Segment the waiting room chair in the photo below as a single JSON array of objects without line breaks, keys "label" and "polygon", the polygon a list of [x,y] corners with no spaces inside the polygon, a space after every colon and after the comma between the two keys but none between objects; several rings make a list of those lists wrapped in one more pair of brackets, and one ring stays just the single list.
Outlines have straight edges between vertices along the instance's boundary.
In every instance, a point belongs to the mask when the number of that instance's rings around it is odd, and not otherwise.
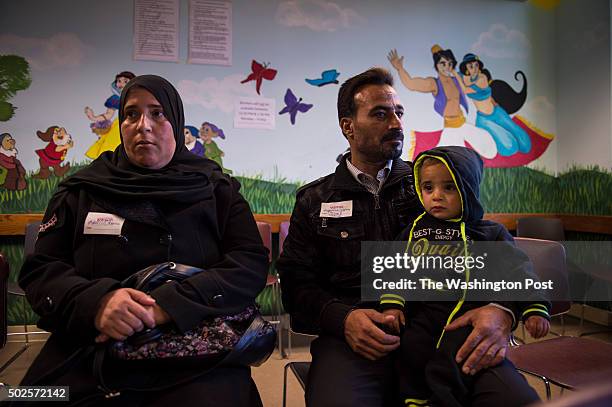
[{"label": "waiting room chair", "polygon": [[[551,398],[551,383],[566,389],[574,390],[582,388],[594,383],[608,381],[612,375],[612,344],[581,338],[564,336],[511,347],[508,351],[507,356],[519,370],[540,378],[545,384],[547,399]],[[534,270],[541,280],[553,280],[555,288],[555,293],[552,299],[552,316],[568,311],[571,304],[569,298],[569,288],[567,282],[567,268],[565,262],[565,249],[560,243],[546,240],[523,238],[515,238],[517,246],[527,254],[534,265]]]},{"label": "waiting room chair", "polygon": [[[308,382],[308,376],[311,362],[307,361],[288,362],[284,368],[283,397],[283,407],[286,407],[287,383],[287,374],[289,370],[293,373],[301,386],[303,390],[305,390]],[[288,337],[289,341],[289,357],[291,354],[291,334],[300,335],[312,338],[316,338],[318,336],[311,333],[306,333],[304,329],[301,329],[298,325],[296,328],[296,321],[290,317],[289,329],[289,333]]]},{"label": "waiting room chair", "polygon": [[[8,335],[9,337],[7,320],[8,300],[8,293],[7,288],[10,271],[8,262],[2,253],[0,253],[0,319],[1,317],[0,326],[0,349],[6,345]],[[0,373],[4,371],[9,366],[27,350],[28,346],[26,344],[3,364],[0,368]]]},{"label": "waiting room chair", "polygon": [[[565,241],[565,233],[563,223],[560,218],[537,217],[527,217],[517,219],[516,228],[516,236],[530,238],[557,241]],[[561,336],[565,333],[564,315],[559,315],[562,327]],[[523,338],[525,335],[525,330],[523,325]]]},{"label": "waiting room chair", "polygon": [[[565,241],[566,238],[562,220],[558,218],[531,217],[517,219],[517,227],[516,232],[517,236],[522,237],[559,241]],[[591,284],[596,284],[602,282],[608,285],[608,292],[610,292],[609,288],[612,283],[612,271],[609,265],[601,264],[578,264],[568,261],[568,266],[570,273],[574,273],[590,280]],[[585,298],[582,302],[580,322],[580,332],[579,336],[584,336],[602,333],[606,332],[610,332],[610,328],[591,331],[587,332],[583,332],[584,315],[587,301],[585,291]]]},{"label": "waiting room chair", "polygon": [[[267,276],[266,287],[270,287],[272,291],[272,315],[273,319],[271,322],[277,326],[277,337],[279,352],[283,354],[281,317],[280,306],[280,282],[277,276],[269,272]],[[268,250],[268,264],[270,264],[272,260],[272,232],[271,225],[266,222],[257,221],[257,227],[263,243]]]},{"label": "waiting room chair", "polygon": [[594,385],[588,387],[548,402],[540,402],[529,406],[531,407],[608,407],[612,406],[612,386],[607,382]]},{"label": "waiting room chair", "polygon": [[288,370],[292,371],[303,390],[307,387],[308,377],[311,362],[290,362],[285,365],[284,370],[283,400],[282,406],[286,407],[287,391],[287,378]]},{"label": "waiting room chair", "polygon": [[517,219],[516,230],[516,237],[523,237],[548,240],[557,241],[565,241],[565,234],[563,224],[561,218],[531,217]]},{"label": "waiting room chair", "polygon": [[280,224],[279,229],[279,255],[283,252],[283,248],[286,237],[287,238],[289,230],[290,222],[288,221],[284,221]]},{"label": "waiting room chair", "polygon": [[[0,312],[0,318],[2,318],[2,336],[1,343],[5,344],[8,336],[24,336],[25,339],[24,344],[4,365],[0,367],[0,373],[8,367],[22,354],[27,350],[30,344],[30,335],[48,334],[44,331],[28,331],[28,314],[27,310],[28,306],[24,291],[19,286],[16,282],[8,282],[8,277],[10,273],[9,267],[7,261],[3,258],[0,262],[0,268],[5,269],[0,272],[2,283],[0,283],[0,295],[4,298],[0,299],[4,307]],[[14,295],[20,298],[22,305],[23,332],[17,332],[9,333],[7,325],[8,321],[7,313],[8,311],[8,295]],[[24,250],[24,258],[34,252],[34,248],[41,222],[38,221],[27,224],[26,228]],[[3,276],[6,272],[6,277]]]}]

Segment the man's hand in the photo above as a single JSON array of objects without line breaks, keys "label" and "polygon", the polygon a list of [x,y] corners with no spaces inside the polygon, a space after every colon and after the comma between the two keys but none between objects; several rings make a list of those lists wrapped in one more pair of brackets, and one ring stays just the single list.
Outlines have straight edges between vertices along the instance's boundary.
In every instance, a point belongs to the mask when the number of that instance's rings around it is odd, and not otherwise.
[{"label": "man's hand", "polygon": [[395,333],[399,335],[400,334],[401,326],[405,326],[405,318],[403,310],[397,309],[388,309],[383,311],[384,316],[390,315],[394,317],[394,320],[391,322],[387,322],[386,325]]},{"label": "man's hand", "polygon": [[400,57],[397,52],[395,48],[389,52],[387,57],[392,66],[398,71],[403,70],[403,63],[404,57],[402,56]]},{"label": "man's hand", "polygon": [[445,330],[453,330],[462,327],[471,325],[473,330],[457,353],[456,358],[457,364],[465,360],[462,370],[465,374],[469,374],[473,375],[481,369],[490,367],[499,364],[505,357],[510,332],[512,323],[512,317],[508,312],[491,305],[487,305],[474,310],[469,311],[445,327]]},{"label": "man's hand", "polygon": [[101,300],[95,320],[95,326],[101,334],[96,339],[97,342],[102,342],[110,338],[118,340],[124,340],[136,332],[143,330],[145,326],[152,329],[156,324],[153,308],[155,301],[152,297],[141,291],[129,288],[121,288],[108,293]]},{"label": "man's hand", "polygon": [[386,316],[372,309],[355,309],[349,313],[345,321],[344,332],[346,340],[353,351],[370,360],[376,360],[384,356],[400,346],[400,337],[387,334],[375,325],[378,324],[392,324],[396,317],[390,315]]}]

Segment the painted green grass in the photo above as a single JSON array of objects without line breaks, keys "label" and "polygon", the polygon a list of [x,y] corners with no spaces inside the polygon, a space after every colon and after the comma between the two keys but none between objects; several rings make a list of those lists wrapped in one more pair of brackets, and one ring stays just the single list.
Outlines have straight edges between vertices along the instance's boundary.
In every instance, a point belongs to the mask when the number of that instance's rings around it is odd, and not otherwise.
[{"label": "painted green grass", "polygon": [[[596,167],[575,167],[555,177],[544,172],[524,167],[516,168],[486,168],[481,190],[481,198],[487,212],[530,213],[568,213],[590,215],[612,215],[612,173],[608,170]],[[302,183],[289,181],[276,175],[269,181],[260,176],[242,176],[236,177],[242,184],[241,192],[250,205],[253,212],[262,214],[279,213],[290,213],[294,207],[295,193]],[[0,190],[0,213],[40,213],[44,211],[48,202],[60,180],[54,177],[44,180],[32,179],[31,174],[27,177],[28,189],[18,192]],[[11,267],[10,281],[14,281],[23,260],[23,238],[3,238],[0,251],[6,254]],[[264,313],[270,313],[276,305],[270,288],[266,288],[257,299]],[[9,324],[22,323],[22,303],[11,298],[9,305]],[[68,174],[72,174],[87,164],[73,164]],[[28,307],[28,322],[32,323],[37,317]],[[590,236],[582,236],[586,240]]]},{"label": "painted green grass", "polygon": [[561,213],[591,215],[612,215],[612,172],[595,166],[587,168],[574,167],[556,177],[537,170],[524,167],[510,168],[485,168],[485,174],[481,188],[481,198],[486,211],[494,213]]}]

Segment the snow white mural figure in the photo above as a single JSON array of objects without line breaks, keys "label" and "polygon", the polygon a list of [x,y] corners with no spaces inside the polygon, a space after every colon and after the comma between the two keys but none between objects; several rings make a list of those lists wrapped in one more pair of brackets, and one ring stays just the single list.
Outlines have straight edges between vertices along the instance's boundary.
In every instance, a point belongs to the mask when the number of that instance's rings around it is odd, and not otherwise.
[{"label": "snow white mural figure", "polygon": [[98,135],[98,139],[87,151],[85,155],[92,159],[96,159],[103,151],[114,151],[116,147],[120,144],[120,139],[118,119],[112,120],[116,110],[118,110],[120,101],[120,95],[123,87],[136,75],[128,71],[124,71],[117,74],[114,81],[111,84],[112,95],[105,101],[104,106],[108,109],[103,113],[96,116],[94,112],[89,106],[85,107],[85,113],[88,119],[92,122],[90,126],[93,132]]}]

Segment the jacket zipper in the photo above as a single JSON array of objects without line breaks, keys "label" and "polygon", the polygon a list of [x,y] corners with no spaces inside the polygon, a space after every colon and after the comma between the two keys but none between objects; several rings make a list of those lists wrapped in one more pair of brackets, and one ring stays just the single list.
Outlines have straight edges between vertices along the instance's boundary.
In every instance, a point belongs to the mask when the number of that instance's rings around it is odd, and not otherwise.
[{"label": "jacket zipper", "polygon": [[377,209],[377,210],[381,208],[380,205],[379,194],[377,193],[374,194],[375,205],[375,209]]}]

